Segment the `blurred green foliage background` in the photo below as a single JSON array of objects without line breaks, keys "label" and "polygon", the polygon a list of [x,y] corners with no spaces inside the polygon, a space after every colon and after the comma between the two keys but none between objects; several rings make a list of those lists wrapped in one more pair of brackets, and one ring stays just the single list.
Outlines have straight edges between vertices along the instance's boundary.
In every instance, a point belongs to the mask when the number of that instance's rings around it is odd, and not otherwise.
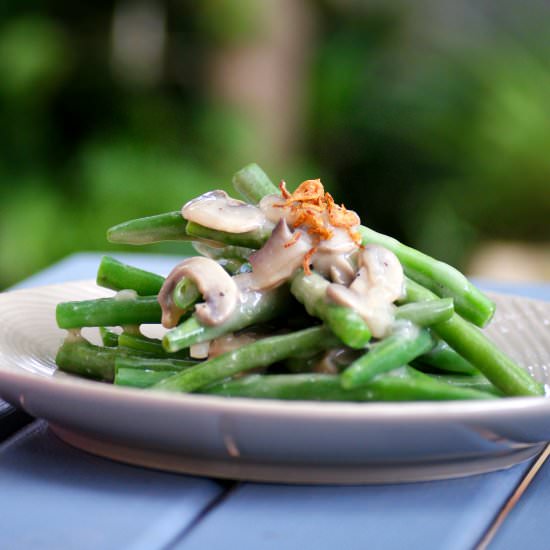
[{"label": "blurred green foliage background", "polygon": [[[116,250],[105,241],[105,229],[123,220],[179,208],[188,199],[211,188],[229,188],[232,173],[248,162],[259,161],[275,180],[285,179],[291,188],[305,178],[320,177],[340,201],[359,212],[364,222],[463,268],[480,244],[497,239],[539,244],[544,253],[550,241],[550,5],[528,0],[529,9],[514,2],[422,1],[413,3],[372,1],[212,0],[185,2],[141,0],[91,2],[3,0],[0,11],[0,289],[70,253],[83,250]],[[150,247],[148,251],[182,251],[181,245],[173,244]]]}]

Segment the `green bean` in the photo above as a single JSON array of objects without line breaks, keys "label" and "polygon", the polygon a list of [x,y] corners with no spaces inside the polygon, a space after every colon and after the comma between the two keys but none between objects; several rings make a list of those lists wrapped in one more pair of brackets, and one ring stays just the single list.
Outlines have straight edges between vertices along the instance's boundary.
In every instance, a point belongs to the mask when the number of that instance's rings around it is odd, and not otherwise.
[{"label": "green bean", "polygon": [[107,241],[115,243],[137,245],[149,244],[174,240],[195,240],[186,233],[186,221],[182,216],[180,211],[170,212],[127,221],[110,228],[107,232]]},{"label": "green bean", "polygon": [[193,248],[201,255],[215,260],[228,259],[233,259],[238,260],[242,263],[248,262],[249,255],[254,251],[253,249],[230,245],[226,246],[212,246],[204,242],[197,241],[193,243]]},{"label": "green bean", "polygon": [[[287,285],[264,292],[243,292],[234,313],[221,325],[204,326],[191,311],[200,294],[195,283],[185,277],[170,287],[169,300],[187,316],[180,325],[167,332],[162,341],[144,337],[137,328],[144,323],[160,323],[162,313],[157,297],[166,279],[160,276],[125,264],[111,257],[103,257],[97,275],[97,284],[116,290],[134,290],[116,297],[58,304],[56,311],[58,326],[67,330],[98,325],[104,347],[95,346],[73,331],[58,351],[56,359],[61,370],[120,385],[216,395],[286,399],[349,400],[353,401],[487,399],[499,396],[544,395],[544,387],[495,346],[475,325],[483,328],[492,318],[496,305],[457,270],[387,236],[360,225],[359,230],[363,244],[378,244],[395,253],[407,276],[405,297],[398,301],[391,335],[372,343],[368,324],[355,309],[332,303],[325,295],[330,282],[316,273],[306,276],[301,270],[290,279],[290,291],[308,313],[324,323],[319,325],[300,308],[307,321],[297,326],[292,306],[295,302]],[[249,256],[270,238],[270,226],[243,233],[221,232],[184,219],[180,211],[124,222],[108,229],[108,240],[118,243],[145,244],[171,240],[193,241],[198,252],[217,261],[227,272],[234,274],[250,271]],[[203,362],[191,360],[185,348],[267,321],[277,327],[282,314],[288,316],[286,328],[297,332],[266,337]],[[278,189],[257,164],[249,164],[233,176],[233,186],[249,203],[258,203],[265,195],[278,194]],[[231,377],[273,365],[269,373],[308,368],[318,372]],[[429,366],[469,374],[460,376],[427,374],[407,365],[411,362],[418,368]],[[340,350],[349,355],[339,365],[317,366]],[[105,327],[122,326],[124,331],[119,335]]]},{"label": "green bean", "polygon": [[248,273],[252,271],[251,265],[247,262],[241,262],[240,260],[232,258],[221,258],[216,261],[225,271],[231,275],[236,275],[242,273]]},{"label": "green bean", "polygon": [[256,164],[253,163],[246,166],[234,174],[232,181],[234,187],[243,197],[247,201],[254,204],[259,202],[266,195],[279,193],[279,189],[275,186],[265,172]]},{"label": "green bean", "polygon": [[242,247],[252,249],[258,249],[262,247],[268,239],[271,234],[271,230],[263,227],[253,230],[241,233],[233,233],[212,229],[194,222],[188,221],[186,227],[186,231],[189,236],[207,241],[224,245]]},{"label": "green bean", "polygon": [[326,349],[337,344],[337,340],[327,328],[321,326],[307,329],[284,335],[265,338],[232,351],[225,353],[162,381],[155,385],[154,388],[170,391],[176,391],[191,392],[213,383],[234,375],[254,368],[267,366],[296,354],[310,351]]},{"label": "green bean", "polygon": [[341,346],[307,356],[298,356],[290,357],[283,362],[285,370],[294,374],[312,372],[316,373],[333,374],[341,372],[360,356],[363,350],[357,350],[347,347]]},{"label": "green bean", "polygon": [[114,347],[118,346],[118,341],[119,335],[105,327],[99,327],[100,336],[102,340],[103,346],[108,347]]},{"label": "green bean", "polygon": [[200,255],[216,260],[226,271],[232,275],[250,271],[251,267],[247,259],[254,250],[249,248],[245,248],[236,246],[227,246],[215,247],[205,243],[198,241],[192,244],[195,249]]},{"label": "green bean", "polygon": [[529,373],[520,367],[489,340],[480,330],[456,314],[450,319],[433,327],[437,334],[449,344],[458,352],[475,366],[497,387],[506,395],[515,396],[544,395],[544,389],[542,385],[531,377]]},{"label": "green bean", "polygon": [[239,379],[226,381],[201,389],[200,393],[223,396],[291,400],[342,401],[405,401],[438,400],[481,399],[494,399],[495,395],[474,389],[450,385],[439,381],[430,379],[426,380],[388,376],[380,377],[359,388],[349,389],[342,388],[338,375],[310,374],[278,375],[250,375]]},{"label": "green bean", "polygon": [[266,242],[270,235],[271,231],[265,228],[261,228],[243,233],[230,233],[209,228],[193,222],[189,222],[182,217],[181,213],[178,211],[127,221],[108,229],[107,237],[110,242],[135,245],[150,244],[172,240],[203,241],[211,246],[234,246],[243,248],[258,249]]},{"label": "green bean", "polygon": [[[124,264],[112,258],[105,256],[103,258],[98,271],[97,280],[97,284],[114,290],[131,289],[135,291],[142,296],[149,296],[158,294],[164,282],[164,277]],[[173,300],[176,306],[186,312],[200,297],[200,294],[194,282],[186,278],[182,278],[176,286],[173,293]]]},{"label": "green bean", "polygon": [[163,358],[159,359],[149,356],[143,356],[138,351],[122,347],[103,347],[92,344],[82,337],[72,337],[65,340],[56,355],[56,363],[60,370],[88,378],[102,381],[113,382],[117,365],[127,369],[162,370],[181,371],[197,364],[197,361],[187,359]]},{"label": "green bean", "polygon": [[466,375],[434,374],[426,374],[419,371],[414,368],[409,368],[412,377],[434,380],[457,387],[474,389],[493,394],[501,397],[503,393],[482,375]]},{"label": "green bean", "polygon": [[[482,373],[489,380],[507,396],[544,396],[544,387],[495,345],[476,327],[455,313],[449,320],[433,326],[433,331]],[[412,281],[407,280],[406,285],[407,299],[422,300],[432,300],[437,297],[431,291]]]},{"label": "green bean", "polygon": [[291,373],[297,374],[298,373],[304,373],[313,372],[316,365],[321,361],[323,353],[321,352],[315,351],[308,356],[293,356],[286,359],[283,362],[285,370]]},{"label": "green bean", "polygon": [[474,375],[480,373],[473,365],[454,350],[443,340],[439,340],[434,348],[421,356],[414,362],[414,366],[421,366],[426,365],[444,371],[466,375]]},{"label": "green bean", "polygon": [[58,367],[62,371],[97,380],[111,382],[114,377],[114,364],[118,353],[116,348],[107,348],[96,346],[90,343],[83,338],[72,339],[66,339],[57,352],[55,361]]},{"label": "green bean", "polygon": [[454,314],[453,300],[449,298],[421,302],[409,303],[401,306],[396,309],[395,316],[396,320],[408,320],[418,326],[427,327],[447,320]]},{"label": "green bean", "polygon": [[157,295],[164,282],[164,277],[123,263],[109,256],[104,256],[98,269],[96,282],[100,286],[116,290],[133,289],[138,295],[145,296]]},{"label": "green bean", "polygon": [[65,329],[101,326],[116,326],[153,323],[160,323],[161,315],[161,309],[156,296],[148,296],[129,299],[105,298],[93,300],[70,302],[64,302],[57,305],[56,312],[56,319],[59,327]]},{"label": "green bean", "polygon": [[493,316],[495,309],[495,303],[468,281],[464,275],[454,268],[410,247],[404,245],[393,238],[376,232],[364,226],[360,226],[359,230],[364,244],[378,244],[392,251],[397,257],[403,266],[405,273],[412,279],[428,288],[440,297],[449,297],[453,298],[456,311],[470,321],[481,327],[485,326]]},{"label": "green bean", "polygon": [[173,371],[180,372],[200,364],[197,360],[183,360],[172,358],[159,358],[145,357],[137,355],[128,355],[121,353],[115,357],[115,370],[121,368],[139,370],[164,371]]},{"label": "green bean", "polygon": [[295,298],[304,305],[308,313],[323,320],[336,335],[347,345],[355,349],[362,348],[370,341],[371,333],[367,324],[358,312],[350,308],[329,303],[326,298],[326,292],[329,282],[320,275],[313,272],[308,276],[301,270],[293,277],[290,289]]},{"label": "green bean", "polygon": [[327,325],[340,339],[343,343],[352,348],[357,349],[362,349],[367,345],[371,338],[371,332],[366,322],[356,310],[343,306],[333,304],[329,304],[326,309],[326,313],[323,319]]},{"label": "green bean", "polygon": [[426,329],[420,329],[409,323],[399,327],[389,336],[370,346],[369,351],[350,365],[341,375],[342,386],[346,389],[358,387],[372,380],[375,376],[403,366],[433,347],[434,343],[432,336]]},{"label": "green bean", "polygon": [[214,339],[224,334],[245,328],[251,325],[267,321],[281,315],[290,305],[287,295],[288,289],[285,285],[277,288],[259,293],[253,292],[246,292],[238,305],[236,310],[227,321],[219,325],[207,326],[202,325],[194,315],[173,329],[167,332],[163,339],[163,347],[170,352],[174,352],[189,347],[194,344]]},{"label": "green bean", "polygon": [[398,304],[403,304],[412,303],[435,300],[439,298],[435,293],[408,277],[405,277],[405,295],[398,300]]},{"label": "green bean", "polygon": [[166,353],[162,345],[160,340],[151,339],[142,335],[138,335],[126,332],[122,332],[118,338],[118,345],[132,349],[136,351],[150,353]]},{"label": "green bean", "polygon": [[185,312],[191,308],[201,297],[201,295],[195,283],[187,277],[183,277],[176,285],[172,293],[172,300],[177,307]]},{"label": "green bean", "polygon": [[161,339],[149,338],[141,334],[131,334],[127,332],[123,332],[118,337],[118,346],[131,350],[135,352],[150,356],[159,357],[171,357],[181,359],[189,359],[189,354],[187,350],[184,350],[173,353],[168,353],[162,345]]},{"label": "green bean", "polygon": [[164,379],[176,374],[179,371],[167,370],[162,371],[154,370],[142,370],[131,368],[117,367],[114,378],[114,385],[141,388],[146,388],[150,387]]}]

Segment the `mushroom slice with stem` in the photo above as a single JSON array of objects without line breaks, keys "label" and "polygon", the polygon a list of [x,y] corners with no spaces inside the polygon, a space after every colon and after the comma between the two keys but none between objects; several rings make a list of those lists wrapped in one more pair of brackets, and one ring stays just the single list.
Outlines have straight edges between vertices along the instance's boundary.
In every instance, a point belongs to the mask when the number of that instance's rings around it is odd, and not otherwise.
[{"label": "mushroom slice with stem", "polygon": [[394,309],[393,302],[402,296],[404,279],[403,270],[399,261],[391,251],[376,245],[370,245],[364,248],[359,257],[359,263],[360,267],[353,282],[347,287],[343,285],[333,283],[327,287],[327,297],[338,304],[353,308],[365,319],[373,335],[378,338],[384,337],[388,332],[394,320]]},{"label": "mushroom slice with stem", "polygon": [[257,229],[271,223],[267,219],[264,213],[257,207],[231,197],[223,190],[215,190],[204,194],[188,202],[182,207],[181,214],[187,220],[215,230],[233,233],[243,233]]},{"label": "mushroom slice with stem", "polygon": [[166,279],[159,293],[158,299],[162,310],[162,323],[164,327],[169,328],[175,327],[182,312],[173,302],[172,294],[179,281],[184,277],[194,282],[205,302],[196,304],[195,309],[198,320],[205,325],[217,325],[223,323],[231,314],[237,306],[240,292],[233,278],[214,260],[202,257],[193,257],[185,260],[176,266]]},{"label": "mushroom slice with stem", "polygon": [[[367,245],[361,252],[359,259],[360,273],[365,272],[367,279],[369,288],[378,289],[384,293],[388,300],[392,302],[403,296],[404,290],[404,275],[402,266],[395,254],[386,248],[378,245]],[[358,289],[366,283],[363,279],[360,283],[358,276],[349,287]]]}]

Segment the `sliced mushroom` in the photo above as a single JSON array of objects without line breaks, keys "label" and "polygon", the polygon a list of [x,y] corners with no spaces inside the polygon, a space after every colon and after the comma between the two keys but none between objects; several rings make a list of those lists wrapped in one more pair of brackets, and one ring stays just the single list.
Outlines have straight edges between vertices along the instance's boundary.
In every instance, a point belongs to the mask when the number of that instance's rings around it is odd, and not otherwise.
[{"label": "sliced mushroom", "polygon": [[323,252],[317,251],[312,259],[313,267],[317,272],[336,283],[344,285],[348,285],[353,281],[355,274],[355,270],[349,254],[335,254],[328,252]]},{"label": "sliced mushroom", "polygon": [[366,322],[373,336],[380,338],[384,337],[387,333],[393,321],[393,305],[389,302],[385,300],[381,301],[376,298],[375,294],[367,293],[366,295],[343,285],[332,283],[327,288],[326,294],[328,298],[337,304],[352,308],[357,311]]},{"label": "sliced mushroom", "polygon": [[158,294],[158,301],[161,307],[162,312],[161,323],[165,328],[170,328],[175,327],[184,311],[175,304],[173,300],[173,292],[177,284],[184,276],[180,271],[182,264],[177,264],[173,269],[165,280]]},{"label": "sliced mushroom", "polygon": [[354,259],[357,254],[358,247],[346,230],[339,228],[332,228],[333,235],[331,239],[323,240],[317,245],[317,250],[312,259],[312,263],[315,270],[333,282],[345,285],[349,285],[354,279],[356,270]]},{"label": "sliced mushroom", "polygon": [[273,223],[277,223],[284,218],[289,225],[293,226],[297,218],[297,214],[292,208],[285,206],[286,200],[278,194],[271,194],[262,198],[258,205],[269,221]]},{"label": "sliced mushroom", "polygon": [[305,255],[312,246],[311,239],[305,232],[291,232],[285,220],[281,219],[277,224],[269,239],[263,247],[250,256],[249,261],[252,266],[251,283],[251,288],[257,290],[275,287],[287,280],[301,264]]},{"label": "sliced mushroom", "polygon": [[288,210],[283,207],[285,203],[285,199],[279,195],[275,194],[270,194],[262,198],[259,203],[258,206],[262,211],[268,220],[274,223],[276,223],[281,219],[286,216]]},{"label": "sliced mushroom", "polygon": [[355,309],[366,321],[373,335],[378,338],[385,336],[389,330],[394,318],[394,309],[393,302],[402,295],[404,279],[402,266],[392,252],[382,247],[374,245],[369,245],[360,253],[360,262],[361,266],[353,282],[347,287],[343,285],[334,283],[327,287],[327,297],[336,303]]},{"label": "sliced mushroom", "polygon": [[331,227],[332,235],[331,239],[322,240],[318,246],[318,251],[322,253],[341,254],[349,254],[357,251],[358,246],[351,237],[348,231],[344,229],[336,227]]},{"label": "sliced mushroom", "polygon": [[402,266],[395,254],[389,250],[379,245],[367,245],[361,252],[359,259],[360,269],[355,280],[350,286],[351,289],[356,289],[363,294],[367,290],[377,290],[384,293],[389,301],[393,302],[402,296],[404,291],[404,275]]},{"label": "sliced mushroom", "polygon": [[204,194],[186,203],[182,208],[181,213],[185,219],[216,230],[234,233],[242,233],[258,229],[269,223],[263,212],[257,207],[231,197],[224,190],[215,190]]},{"label": "sliced mushroom", "polygon": [[158,299],[162,310],[162,325],[167,328],[175,327],[182,312],[173,302],[172,294],[176,285],[183,277],[187,277],[194,282],[206,302],[195,305],[196,315],[201,322],[207,325],[215,325],[223,323],[233,312],[238,302],[239,296],[239,291],[236,284],[229,274],[215,261],[205,257],[193,257],[185,260],[175,267],[166,279],[159,293]]}]

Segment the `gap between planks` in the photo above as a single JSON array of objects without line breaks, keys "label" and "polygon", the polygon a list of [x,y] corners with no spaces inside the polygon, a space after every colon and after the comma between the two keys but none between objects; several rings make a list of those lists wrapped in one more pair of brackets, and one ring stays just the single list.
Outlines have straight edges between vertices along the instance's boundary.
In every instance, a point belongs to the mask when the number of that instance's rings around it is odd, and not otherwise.
[{"label": "gap between planks", "polygon": [[542,467],[550,456],[550,444],[549,442],[517,486],[515,490],[504,504],[495,518],[476,546],[475,547],[476,550],[486,550],[494,538],[500,528],[508,516],[524,494],[527,489]]}]

